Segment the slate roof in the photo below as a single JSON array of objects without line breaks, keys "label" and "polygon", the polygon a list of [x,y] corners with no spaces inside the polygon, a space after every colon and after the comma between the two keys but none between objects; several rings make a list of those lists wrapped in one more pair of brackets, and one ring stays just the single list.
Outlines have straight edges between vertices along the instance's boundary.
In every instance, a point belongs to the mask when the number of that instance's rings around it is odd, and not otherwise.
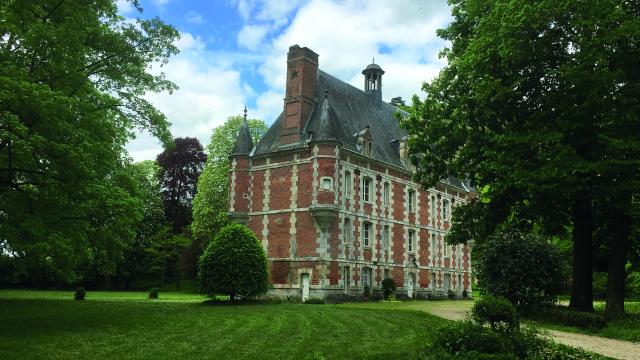
[{"label": "slate roof", "polygon": [[238,134],[231,156],[242,155],[249,155],[253,149],[254,145],[250,132],[246,118],[246,112],[244,120],[243,118],[243,123],[241,128]]},{"label": "slate roof", "polygon": [[[309,119],[300,141],[296,143],[284,145],[279,144],[279,139],[283,128],[282,123],[284,116],[284,112],[276,119],[267,132],[256,145],[253,151],[252,156],[306,146],[307,141],[337,141],[345,148],[356,152],[360,152],[356,145],[357,137],[353,135],[362,132],[368,125],[374,142],[371,157],[376,159],[402,168],[406,168],[400,158],[397,148],[392,141],[406,138],[407,132],[401,128],[397,114],[406,118],[407,113],[385,102],[376,99],[374,94],[367,93],[328,74],[319,69],[316,90],[318,102]],[[452,178],[444,182],[461,189],[468,190],[459,179]]]}]

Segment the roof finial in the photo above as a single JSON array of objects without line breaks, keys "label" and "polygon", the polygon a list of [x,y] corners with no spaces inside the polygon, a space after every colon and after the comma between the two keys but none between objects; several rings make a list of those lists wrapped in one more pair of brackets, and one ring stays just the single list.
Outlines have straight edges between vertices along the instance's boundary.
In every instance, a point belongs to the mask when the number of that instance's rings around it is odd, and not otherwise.
[{"label": "roof finial", "polygon": [[375,64],[375,57],[372,57],[372,63]]},{"label": "roof finial", "polygon": [[247,108],[245,104],[244,109],[244,121],[248,120],[247,119]]}]

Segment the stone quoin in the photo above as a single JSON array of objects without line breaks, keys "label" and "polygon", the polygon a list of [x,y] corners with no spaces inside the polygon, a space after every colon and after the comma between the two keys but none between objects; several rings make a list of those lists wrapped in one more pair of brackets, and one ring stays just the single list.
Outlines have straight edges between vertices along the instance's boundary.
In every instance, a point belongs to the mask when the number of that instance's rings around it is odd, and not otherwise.
[{"label": "stone quoin", "polygon": [[450,226],[452,208],[469,200],[475,193],[468,183],[452,178],[446,179],[426,191],[412,180],[413,166],[409,160],[406,131],[401,129],[397,115],[408,116],[402,110],[382,101],[382,67],[371,63],[362,72],[365,79],[364,90],[360,90],[320,70],[317,54],[307,47],[290,46],[287,58],[286,92],[283,111],[263,137],[254,145],[245,119],[231,156],[229,218],[246,225],[260,238],[269,260],[273,295],[323,298],[332,293],[363,294],[367,285],[374,295],[382,292],[381,281],[391,276],[395,281],[399,292],[411,297],[423,297],[429,294],[444,295],[452,291],[459,297],[464,290],[471,294],[470,248],[465,245],[448,246],[443,240]]}]

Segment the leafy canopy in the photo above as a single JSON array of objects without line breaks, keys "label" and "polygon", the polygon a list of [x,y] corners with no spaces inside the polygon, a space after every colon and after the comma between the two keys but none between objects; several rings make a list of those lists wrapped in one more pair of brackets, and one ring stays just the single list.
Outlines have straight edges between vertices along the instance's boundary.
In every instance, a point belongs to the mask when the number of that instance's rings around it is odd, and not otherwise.
[{"label": "leafy canopy", "polygon": [[117,14],[117,8],[112,0],[96,0],[73,2],[53,0],[29,1],[8,0],[0,3],[0,239],[0,251],[20,260],[29,271],[50,274],[57,278],[73,279],[80,263],[100,259],[106,272],[114,270],[112,256],[120,256],[124,241],[133,237],[135,225],[141,218],[141,203],[131,195],[124,146],[135,128],[148,130],[168,145],[171,140],[167,118],[142,97],[147,92],[171,91],[177,87],[160,75],[147,72],[152,64],[161,64],[178,51],[173,44],[178,39],[178,32],[158,19],[127,21]]},{"label": "leafy canopy", "polygon": [[[227,212],[229,208],[229,182],[228,173],[230,165],[229,156],[232,152],[244,118],[240,116],[233,116],[228,118],[224,124],[214,129],[210,143],[207,148],[208,158],[198,182],[198,189],[193,202],[193,217],[192,230],[197,239],[211,239],[217,231],[227,224]],[[255,119],[248,119],[247,121],[252,138],[255,142],[262,137],[269,127],[261,120]]]},{"label": "leafy canopy", "polygon": [[185,138],[176,138],[174,142],[175,146],[169,147],[157,156],[157,162],[160,168],[159,175],[158,173],[165,206],[166,217],[173,225],[174,232],[178,233],[191,223],[191,213],[192,201],[196,193],[197,183],[207,158],[198,139],[187,137]]}]

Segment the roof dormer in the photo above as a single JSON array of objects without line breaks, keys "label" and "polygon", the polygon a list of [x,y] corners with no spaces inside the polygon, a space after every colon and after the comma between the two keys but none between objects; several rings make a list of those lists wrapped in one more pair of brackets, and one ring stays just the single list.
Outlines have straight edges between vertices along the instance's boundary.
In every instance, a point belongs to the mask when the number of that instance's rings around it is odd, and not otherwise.
[{"label": "roof dormer", "polygon": [[356,139],[356,148],[363,154],[368,156],[372,156],[373,152],[373,139],[369,124],[365,128],[365,129],[353,135]]}]

